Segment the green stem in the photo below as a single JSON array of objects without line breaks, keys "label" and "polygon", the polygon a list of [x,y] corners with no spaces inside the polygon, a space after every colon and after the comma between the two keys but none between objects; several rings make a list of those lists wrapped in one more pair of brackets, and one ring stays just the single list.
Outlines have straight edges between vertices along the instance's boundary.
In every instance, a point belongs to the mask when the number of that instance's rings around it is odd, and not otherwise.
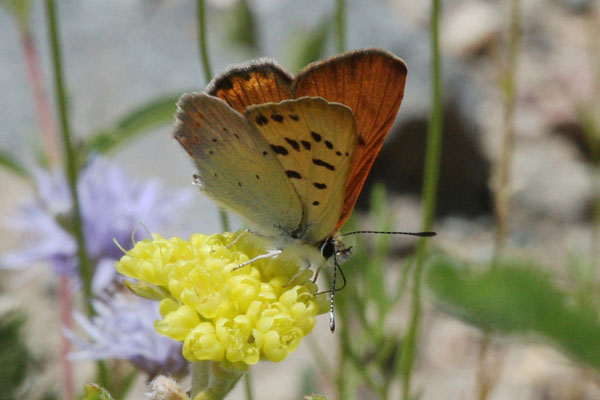
[{"label": "green stem", "polygon": [[[198,35],[199,55],[200,53],[201,64],[203,68],[204,75],[206,82],[210,82],[213,78],[213,74],[209,56],[207,41],[206,15],[205,8],[205,4],[204,0],[197,0],[197,15]],[[230,229],[229,219],[226,211],[219,207],[219,215],[221,226],[223,231],[229,231]]]},{"label": "green stem", "polygon": [[[424,210],[422,226],[423,231],[430,231],[432,227],[435,211],[441,149],[442,145],[442,129],[443,115],[441,61],[439,49],[439,30],[440,0],[432,0],[432,7],[431,21],[432,61],[432,103],[427,140],[423,194],[423,206]],[[403,399],[408,400],[410,395],[412,372],[416,347],[416,342],[421,314],[421,284],[423,268],[427,254],[427,240],[423,237],[419,242],[417,248],[417,260],[413,274],[413,285],[411,295],[412,302],[410,323],[406,336],[400,361],[402,365],[403,381]]]},{"label": "green stem", "polygon": [[336,42],[338,54],[344,52],[346,47],[345,42],[345,0],[336,0],[335,26],[336,32]]},{"label": "green stem", "polygon": [[591,61],[592,61],[594,96],[591,103],[591,132],[587,132],[593,161],[592,180],[592,187],[593,215],[591,241],[592,240],[590,251],[593,270],[596,271],[600,268],[600,170],[600,53],[600,31],[595,14],[590,12],[589,31],[590,49]]},{"label": "green stem", "polygon": [[252,385],[252,381],[251,376],[249,371],[245,373],[244,378],[244,388],[246,399],[247,400],[252,400],[254,399]]},{"label": "green stem", "polygon": [[[514,119],[516,92],[516,82],[517,62],[521,29],[520,0],[510,0],[510,22],[508,44],[507,67],[504,79],[504,101],[502,145],[494,176],[495,213],[495,221],[494,252],[491,264],[492,268],[496,266],[504,249],[508,232],[508,221],[510,210],[511,184],[510,175],[514,150],[515,133],[513,125]],[[490,350],[491,334],[485,330],[479,347],[478,366],[476,380],[475,399],[486,400],[493,389],[495,379],[486,361]]]},{"label": "green stem", "polygon": [[19,29],[23,51],[29,79],[31,85],[41,136],[41,142],[43,143],[45,158],[49,166],[54,167],[59,165],[60,157],[60,152],[58,138],[54,123],[52,119],[49,105],[44,91],[43,78],[32,32],[28,23],[19,23]]},{"label": "green stem", "polygon": [[46,6],[49,31],[50,45],[53,64],[53,70],[57,103],[58,107],[60,126],[66,165],[65,166],[68,184],[73,205],[73,233],[78,247],[77,252],[79,263],[79,271],[82,282],[86,306],[89,315],[93,315],[94,311],[92,303],[92,291],[91,287],[92,277],[92,270],[86,252],[86,245],[81,214],[80,204],[77,189],[78,165],[72,143],[71,134],[67,112],[67,103],[62,70],[62,62],[60,44],[58,33],[59,29],[54,0],[46,0]]},{"label": "green stem", "polygon": [[224,368],[221,363],[217,362],[203,361],[204,362],[192,363],[192,381],[191,400],[220,400],[225,398],[227,394],[231,391],[245,372],[241,370]]},{"label": "green stem", "polygon": [[510,170],[512,163],[512,158],[514,151],[514,140],[515,136],[513,126],[515,103],[515,88],[517,61],[520,35],[520,7],[519,0],[511,0],[510,5],[511,11],[508,46],[508,59],[507,68],[504,81],[504,107],[503,124],[502,147],[498,162],[495,179],[495,207],[496,224],[494,250],[494,260],[496,260],[501,252],[506,241],[510,200]]},{"label": "green stem", "polygon": [[198,32],[198,36],[199,52],[206,82],[211,81],[213,76],[209,55],[207,44],[207,36],[205,6],[204,0],[197,0],[197,12]]},{"label": "green stem", "polygon": [[203,361],[201,362],[195,362],[191,363],[191,397],[192,399],[200,392],[208,387],[210,378],[210,361]]}]

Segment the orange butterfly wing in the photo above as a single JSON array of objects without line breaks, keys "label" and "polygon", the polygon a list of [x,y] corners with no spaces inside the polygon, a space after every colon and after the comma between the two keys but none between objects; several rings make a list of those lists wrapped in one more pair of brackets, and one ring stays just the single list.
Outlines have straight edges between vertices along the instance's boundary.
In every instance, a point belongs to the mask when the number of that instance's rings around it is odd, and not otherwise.
[{"label": "orange butterfly wing", "polygon": [[343,225],[353,209],[370,170],[394,121],[403,97],[407,72],[407,68],[403,60],[388,52],[378,49],[366,49],[347,53],[319,62],[308,65],[295,79],[292,84],[292,93],[295,98],[303,96],[320,96],[331,102],[339,102],[351,108],[354,115],[359,136],[359,141],[345,189],[343,210],[336,227],[337,230]]},{"label": "orange butterfly wing", "polygon": [[291,91],[292,76],[271,61],[264,59],[232,67],[209,84],[205,92],[213,96],[219,97],[243,115],[245,110],[249,106],[271,102],[275,103],[292,98]]}]

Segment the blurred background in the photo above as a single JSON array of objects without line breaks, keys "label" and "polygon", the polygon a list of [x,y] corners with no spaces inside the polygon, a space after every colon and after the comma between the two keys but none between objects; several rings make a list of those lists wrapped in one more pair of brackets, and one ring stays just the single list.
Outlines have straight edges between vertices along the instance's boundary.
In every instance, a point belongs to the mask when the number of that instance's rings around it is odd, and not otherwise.
[{"label": "blurred background", "polygon": [[[598,203],[600,96],[600,5],[594,0],[529,0],[520,4],[520,37],[514,81],[514,112],[506,116],[507,51],[511,18],[509,1],[444,0],[440,24],[443,84],[443,141],[435,230],[439,235],[429,243],[433,250],[470,264],[486,264],[495,257],[497,228],[494,187],[507,119],[515,136],[510,162],[510,211],[502,223],[507,227],[502,254],[511,260],[524,260],[551,274],[560,287],[568,292],[584,286],[592,299],[598,294],[593,282],[598,260]],[[176,0],[57,0],[70,122],[75,143],[92,142],[91,149],[121,167],[132,180],[155,180],[165,192],[190,191],[191,199],[161,234],[186,237],[193,232],[210,233],[221,231],[217,209],[192,187],[192,163],[171,137],[173,102],[181,93],[202,90],[206,83],[198,51],[196,6],[193,2]],[[481,342],[488,343],[486,369],[493,377],[488,399],[598,399],[600,394],[597,372],[555,349],[536,334],[485,336],[481,330],[454,316],[426,288],[413,387],[422,399],[472,399],[477,397],[478,371],[482,371]],[[346,1],[346,48],[381,47],[405,59],[409,71],[405,96],[395,124],[366,184],[354,223],[365,229],[378,228],[370,211],[371,189],[384,185],[387,210],[394,215],[391,230],[416,231],[421,227],[421,196],[425,148],[431,101],[430,3],[407,0]],[[260,57],[272,57],[294,75],[307,63],[336,53],[333,1],[213,0],[206,3],[209,54],[215,76],[229,65]],[[44,392],[61,399],[59,280],[42,259],[1,273],[0,311],[19,309],[25,314],[24,339],[34,361],[26,379],[30,398],[44,398]],[[21,27],[8,2],[0,11],[0,148],[32,172],[44,145],[40,135],[40,114]],[[260,363],[252,369],[257,398],[298,399],[309,381],[315,391],[335,397],[334,384],[315,372],[313,351],[300,349],[281,364]],[[49,104],[50,132],[58,127],[44,2],[31,0],[28,26],[38,59],[41,92]],[[34,197],[35,185],[6,169],[1,169],[0,219],[13,220],[23,202]],[[339,335],[329,334],[327,317],[322,316],[304,346],[318,345],[324,358],[335,364]],[[416,242],[410,238],[391,238],[387,267],[392,276],[400,274]],[[1,225],[0,253],[11,254],[36,237],[8,223]],[[389,312],[384,329],[400,336],[406,329],[410,298],[406,294]],[[93,361],[76,361],[74,372],[77,391],[94,375]],[[128,140],[103,147],[102,134],[113,135],[127,131]],[[145,385],[140,376],[128,398],[140,398]],[[357,390],[357,398],[380,398],[369,387]],[[355,237],[354,242],[370,243],[371,238]],[[241,387],[230,398],[243,398]]]}]

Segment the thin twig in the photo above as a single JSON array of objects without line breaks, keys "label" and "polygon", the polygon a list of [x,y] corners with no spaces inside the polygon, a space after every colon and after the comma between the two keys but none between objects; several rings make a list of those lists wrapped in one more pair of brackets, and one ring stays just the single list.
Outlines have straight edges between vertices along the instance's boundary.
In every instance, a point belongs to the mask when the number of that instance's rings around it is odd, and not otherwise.
[{"label": "thin twig", "polygon": [[[491,267],[495,267],[500,259],[507,239],[510,207],[511,187],[511,179],[510,175],[514,150],[515,133],[513,124],[515,110],[517,62],[520,38],[521,22],[519,0],[510,0],[510,22],[508,44],[507,68],[503,79],[504,99],[502,145],[494,177],[495,211],[495,219],[494,252]],[[501,368],[499,358],[497,362],[497,367],[492,370],[487,361],[491,347],[491,333],[485,330],[479,348],[475,395],[478,400],[485,400],[492,391],[496,380],[496,375]]]}]

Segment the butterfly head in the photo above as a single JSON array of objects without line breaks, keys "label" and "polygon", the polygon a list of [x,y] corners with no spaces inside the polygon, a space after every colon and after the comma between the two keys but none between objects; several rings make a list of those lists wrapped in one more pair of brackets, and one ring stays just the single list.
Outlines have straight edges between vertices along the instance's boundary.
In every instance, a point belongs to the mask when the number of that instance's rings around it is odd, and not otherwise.
[{"label": "butterfly head", "polygon": [[329,260],[333,257],[336,264],[341,264],[351,255],[352,251],[352,246],[345,247],[340,234],[337,232],[328,237],[319,244],[319,250],[322,256],[325,260]]}]

